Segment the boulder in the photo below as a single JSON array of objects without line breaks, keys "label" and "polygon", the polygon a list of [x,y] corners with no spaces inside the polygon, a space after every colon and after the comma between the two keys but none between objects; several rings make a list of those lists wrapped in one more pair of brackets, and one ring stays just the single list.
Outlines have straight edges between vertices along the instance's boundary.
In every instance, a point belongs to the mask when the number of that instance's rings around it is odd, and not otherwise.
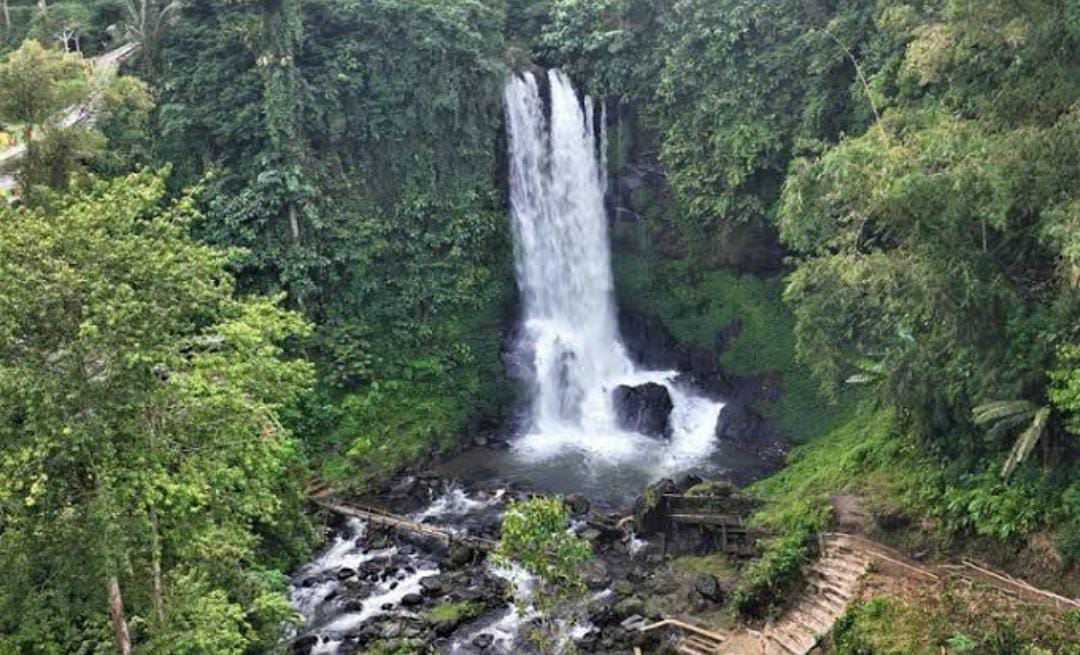
[{"label": "boulder", "polygon": [[588,513],[590,508],[590,504],[588,498],[581,493],[567,495],[564,501],[565,504],[573,516],[577,517],[582,516]]},{"label": "boulder", "polygon": [[694,589],[703,597],[708,600],[716,602],[722,602],[724,598],[724,593],[718,581],[715,576],[706,573],[699,576],[694,580]]},{"label": "boulder", "polygon": [[450,547],[449,551],[444,562],[451,568],[460,568],[466,566],[472,562],[476,556],[475,552],[467,546],[458,542],[454,542]]},{"label": "boulder", "polygon": [[646,613],[645,602],[641,599],[634,596],[617,601],[612,611],[614,616],[619,619],[624,619],[636,615],[643,615]]},{"label": "boulder", "polygon": [[422,605],[424,601],[423,597],[419,594],[414,593],[404,594],[401,600],[401,605],[410,608]]},{"label": "boulder", "polygon": [[651,382],[636,386],[619,385],[614,391],[613,395],[617,420],[622,429],[638,432],[647,436],[658,438],[666,438],[671,435],[668,421],[673,408],[673,403],[667,388],[659,384]]},{"label": "boulder", "polygon": [[442,595],[445,591],[445,586],[442,577],[438,575],[432,575],[420,579],[419,583],[421,588],[421,593],[426,596],[435,597]]},{"label": "boulder", "polygon": [[315,635],[307,635],[297,638],[292,645],[292,652],[296,655],[308,655],[319,642],[319,638]]},{"label": "boulder", "polygon": [[763,418],[744,405],[736,404],[726,404],[719,413],[715,430],[716,437],[722,441],[732,441],[742,443],[750,442],[761,433]]},{"label": "boulder", "polygon": [[482,633],[475,636],[472,641],[472,645],[477,649],[483,651],[491,647],[494,642],[494,636],[489,633]]},{"label": "boulder", "polygon": [[668,516],[668,504],[662,501],[664,495],[677,493],[680,491],[673,480],[665,479],[648,486],[642,496],[637,499],[634,509],[635,528],[636,534],[644,536],[663,532],[667,526]]},{"label": "boulder", "polygon": [[354,577],[356,575],[356,571],[352,569],[347,567],[340,568],[337,573],[338,580],[343,580]]}]

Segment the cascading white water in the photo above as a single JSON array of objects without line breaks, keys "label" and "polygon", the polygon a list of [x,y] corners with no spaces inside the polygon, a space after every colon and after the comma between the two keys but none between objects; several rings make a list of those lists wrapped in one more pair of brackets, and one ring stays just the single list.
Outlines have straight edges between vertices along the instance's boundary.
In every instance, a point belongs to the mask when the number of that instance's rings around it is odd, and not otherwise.
[{"label": "cascading white water", "polygon": [[[598,150],[595,133],[593,100],[587,96],[581,101],[566,75],[554,69],[547,74],[551,103],[547,117],[538,80],[531,72],[513,77],[504,89],[510,160],[510,184],[517,277],[523,300],[525,348],[532,354],[535,386],[531,430],[517,445],[520,453],[538,460],[571,451],[586,452],[608,461],[648,458],[651,463],[683,465],[712,451],[713,429],[721,405],[686,392],[673,383],[676,373],[637,371],[618,335],[604,200],[606,180],[602,149],[607,145],[603,126]],[[656,458],[657,442],[618,429],[611,393],[618,384],[639,384],[650,381],[666,385],[675,406],[671,419],[672,441],[664,447],[666,457]]]}]

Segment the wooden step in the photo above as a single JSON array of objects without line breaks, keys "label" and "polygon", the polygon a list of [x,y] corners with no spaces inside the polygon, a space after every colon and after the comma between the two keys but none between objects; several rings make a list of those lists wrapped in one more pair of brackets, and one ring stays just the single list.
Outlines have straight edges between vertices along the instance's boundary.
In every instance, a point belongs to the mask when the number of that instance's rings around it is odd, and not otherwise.
[{"label": "wooden step", "polygon": [[853,584],[864,575],[865,571],[854,571],[846,569],[824,566],[819,563],[809,567],[807,573],[816,574],[823,578],[832,579],[845,584]]},{"label": "wooden step", "polygon": [[829,559],[819,560],[817,568],[828,571],[833,570],[845,571],[860,576],[866,573],[868,566],[868,561],[860,559],[828,558]]},{"label": "wooden step", "polygon": [[[770,628],[766,630],[765,636],[767,643],[775,644],[784,652],[793,655],[804,655],[809,649],[803,647],[806,637],[793,635],[786,629]],[[770,649],[766,646],[766,654],[770,653]]]},{"label": "wooden step", "polygon": [[683,653],[686,655],[714,655],[714,651],[710,650],[705,650],[686,642],[682,642],[676,646],[676,651]]},{"label": "wooden step", "polygon": [[809,606],[818,610],[835,618],[842,614],[848,605],[847,601],[828,595],[819,593],[808,596],[806,601]]},{"label": "wooden step", "polygon": [[717,642],[712,640],[706,639],[699,636],[689,636],[682,643],[693,647],[708,653],[715,653],[719,648],[722,642]]},{"label": "wooden step", "polygon": [[809,612],[800,607],[791,611],[787,616],[788,620],[804,627],[808,633],[810,632],[817,636],[827,633],[832,627],[834,620],[830,617],[824,617]]}]

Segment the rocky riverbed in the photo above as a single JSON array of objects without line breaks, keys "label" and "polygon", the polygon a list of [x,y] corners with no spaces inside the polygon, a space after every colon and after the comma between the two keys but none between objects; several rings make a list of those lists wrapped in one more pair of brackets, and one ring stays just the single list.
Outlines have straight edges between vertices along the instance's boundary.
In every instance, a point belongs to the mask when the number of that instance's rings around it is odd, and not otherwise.
[{"label": "rocky riverbed", "polygon": [[[497,565],[484,552],[402,532],[375,528],[352,518],[330,526],[328,544],[317,558],[296,572],[291,585],[292,602],[305,619],[290,646],[295,655],[350,655],[354,653],[447,653],[457,655],[507,655],[515,653],[540,653],[526,635],[544,619],[530,604],[531,577],[522,570]],[[571,529],[591,543],[596,556],[584,572],[588,592],[573,623],[546,627],[585,653],[626,653],[644,637],[635,627],[644,619],[656,619],[668,608],[681,605],[706,610],[723,602],[724,584],[711,575],[674,576],[668,566],[671,555],[706,549],[696,534],[686,534],[671,544],[674,552],[663,555],[658,537],[647,540],[635,535],[626,511],[591,510],[589,500],[579,495],[565,498],[574,516]],[[448,527],[460,534],[497,540],[502,515],[509,503],[529,496],[525,489],[487,483],[464,486],[430,473],[402,477],[377,500],[386,508],[417,521]],[[678,482],[664,481],[656,488],[683,490],[699,480],[691,477]]]}]

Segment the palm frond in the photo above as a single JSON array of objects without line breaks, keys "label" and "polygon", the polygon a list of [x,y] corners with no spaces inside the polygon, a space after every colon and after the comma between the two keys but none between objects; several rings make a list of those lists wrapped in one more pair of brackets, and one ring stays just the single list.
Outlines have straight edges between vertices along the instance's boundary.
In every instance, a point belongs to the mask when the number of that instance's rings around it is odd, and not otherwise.
[{"label": "palm frond", "polygon": [[1003,478],[1008,478],[1022,462],[1026,459],[1045,432],[1050,415],[1050,409],[1044,406],[1036,412],[1034,418],[1029,426],[1017,439],[1003,467],[1001,474]]},{"label": "palm frond", "polygon": [[984,441],[989,444],[996,444],[1003,440],[1006,436],[1022,426],[1030,422],[1031,416],[1025,413],[1021,413],[1006,417],[999,420],[984,433]]},{"label": "palm frond", "polygon": [[982,404],[975,407],[972,412],[972,420],[976,425],[984,426],[1008,417],[1023,416],[1030,416],[1038,410],[1037,406],[1029,401],[1021,400],[1009,400],[1007,401],[996,401]]}]

